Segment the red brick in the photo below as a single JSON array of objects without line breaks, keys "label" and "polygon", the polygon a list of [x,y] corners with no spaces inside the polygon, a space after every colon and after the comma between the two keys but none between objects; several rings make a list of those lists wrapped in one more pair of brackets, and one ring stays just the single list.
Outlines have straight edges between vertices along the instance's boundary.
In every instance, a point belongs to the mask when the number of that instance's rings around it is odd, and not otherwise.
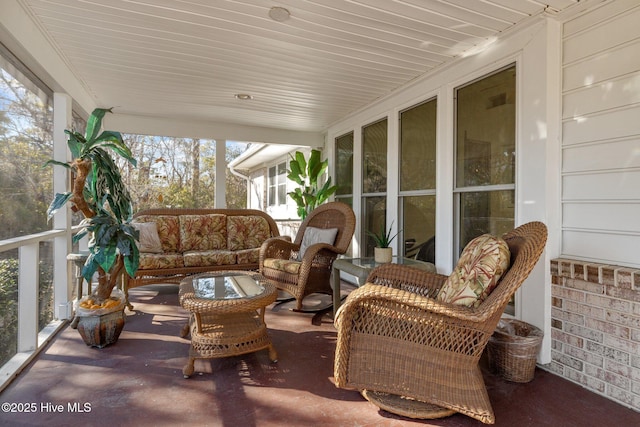
[{"label": "red brick", "polygon": [[618,287],[628,289],[633,289],[633,274],[634,270],[630,269],[623,268],[619,268],[615,270],[615,286]]},{"label": "red brick", "polygon": [[608,286],[615,286],[615,267],[611,266],[601,266],[600,269],[600,281],[603,285]]},{"label": "red brick", "polygon": [[585,280],[586,280],[593,283],[600,283],[599,276],[599,268],[597,265],[593,265],[589,264],[590,265],[586,265]]},{"label": "red brick", "polygon": [[593,319],[586,319],[585,324],[586,327],[602,332],[606,334],[625,339],[630,339],[630,331],[629,327],[619,326],[609,322]]}]

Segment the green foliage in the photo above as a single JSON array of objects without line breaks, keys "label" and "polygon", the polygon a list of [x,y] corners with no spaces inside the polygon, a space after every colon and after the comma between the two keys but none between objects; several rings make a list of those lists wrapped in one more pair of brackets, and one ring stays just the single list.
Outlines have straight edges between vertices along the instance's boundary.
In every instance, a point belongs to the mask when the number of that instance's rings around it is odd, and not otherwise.
[{"label": "green foliage", "polygon": [[295,156],[291,156],[287,178],[300,186],[287,194],[297,203],[297,214],[303,219],[318,206],[327,200],[337,190],[337,186],[331,186],[331,176],[321,187],[319,183],[319,179],[325,172],[328,167],[328,160],[321,161],[321,151],[313,149],[307,162],[302,152],[296,151]]},{"label": "green foliage", "polygon": [[[89,118],[84,136],[78,132],[66,130],[68,137],[68,146],[73,156],[73,162],[69,165],[63,165],[71,168],[77,175],[83,161],[91,161],[91,168],[82,190],[83,199],[94,213],[93,217],[85,213],[85,218],[80,225],[81,229],[74,237],[74,242],[89,234],[90,238],[88,247],[90,254],[83,268],[82,275],[89,281],[99,267],[109,273],[119,255],[123,257],[125,270],[131,276],[135,275],[139,262],[139,252],[135,243],[139,234],[129,224],[133,214],[132,200],[128,190],[123,181],[120,170],[107,150],[111,151],[135,166],[136,162],[131,151],[125,144],[119,132],[107,131],[100,132],[103,117],[111,109],[95,109]],[[56,211],[66,204],[78,190],[74,188],[73,193],[56,194],[47,211],[49,220]],[[59,165],[62,163],[51,160],[45,164]]]},{"label": "green foliage", "polygon": [[[19,261],[14,258],[0,259],[0,330],[2,330],[2,338],[0,342],[0,367],[16,354],[17,350],[18,316],[18,275]],[[40,330],[53,320],[53,292],[52,279],[53,273],[51,264],[41,262],[40,267],[38,323]]]},{"label": "green foliage", "polygon": [[3,337],[0,341],[0,366],[4,365],[17,351],[18,310],[17,306],[18,292],[18,259],[2,259],[0,262],[0,327]]},{"label": "green foliage", "polygon": [[391,237],[392,228],[393,220],[388,231],[385,231],[384,226],[382,224],[380,231],[376,233],[369,231],[366,233],[373,238],[375,242],[377,247],[381,248],[385,248],[389,247],[394,238],[399,234],[399,232],[392,236]]}]

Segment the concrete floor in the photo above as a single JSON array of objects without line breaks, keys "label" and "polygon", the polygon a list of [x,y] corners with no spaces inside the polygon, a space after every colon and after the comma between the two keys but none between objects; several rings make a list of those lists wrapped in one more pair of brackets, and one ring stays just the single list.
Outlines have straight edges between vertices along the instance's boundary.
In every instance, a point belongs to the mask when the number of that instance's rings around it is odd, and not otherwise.
[{"label": "concrete floor", "polygon": [[[89,348],[82,341],[77,331],[67,327],[61,331],[45,351],[0,394],[1,403],[21,404],[34,412],[0,413],[0,425],[15,426],[214,426],[242,427],[249,426],[478,426],[484,424],[460,414],[437,420],[410,420],[381,411],[361,397],[359,392],[337,389],[332,382],[336,332],[328,315],[290,312],[286,303],[267,307],[267,322],[273,342],[279,354],[278,364],[270,363],[267,351],[223,359],[196,361],[196,373],[189,379],[183,379],[182,369],[187,359],[189,341],[178,336],[188,314],[179,307],[176,285],[138,287],[130,293],[136,312],[128,312],[127,324],[117,343],[102,349]],[[535,379],[527,384],[511,383],[485,371],[485,380],[496,417],[496,426],[625,426],[640,425],[640,414],[537,368]]]}]

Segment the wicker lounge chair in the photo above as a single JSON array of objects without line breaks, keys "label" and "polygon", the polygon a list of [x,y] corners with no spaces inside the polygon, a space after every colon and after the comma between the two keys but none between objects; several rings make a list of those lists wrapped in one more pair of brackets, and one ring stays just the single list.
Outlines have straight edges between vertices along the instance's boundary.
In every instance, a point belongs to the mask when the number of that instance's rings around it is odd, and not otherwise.
[{"label": "wicker lounge chair", "polygon": [[546,226],[538,221],[521,226],[504,235],[511,254],[511,265],[490,295],[476,308],[438,302],[435,298],[447,277],[397,265],[385,265],[373,271],[364,286],[352,292],[337,313],[338,340],[335,359],[335,381],[337,387],[360,390],[366,398],[387,411],[413,418],[437,418],[459,412],[488,424],[494,423],[495,419],[479,366],[479,360],[508,302],[539,260],[545,246],[547,233]]},{"label": "wicker lounge chair", "polygon": [[[294,241],[290,242],[280,238],[268,239],[261,247],[259,264],[261,274],[278,288],[293,296],[296,300],[296,310],[302,310],[302,300],[308,295],[315,293],[333,294],[330,282],[331,267],[333,262],[339,254],[344,254],[348,248],[355,230],[355,216],[350,206],[340,202],[332,202],[321,205],[310,213],[302,223]],[[324,230],[337,229],[333,243],[313,243],[307,247],[302,257],[299,256],[305,232],[320,229]]]}]

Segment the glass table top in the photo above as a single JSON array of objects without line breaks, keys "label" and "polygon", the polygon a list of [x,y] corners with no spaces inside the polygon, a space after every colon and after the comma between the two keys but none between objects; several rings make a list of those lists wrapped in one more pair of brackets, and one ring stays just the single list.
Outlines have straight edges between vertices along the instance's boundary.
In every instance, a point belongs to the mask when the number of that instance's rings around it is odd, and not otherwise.
[{"label": "glass table top", "polygon": [[[374,257],[368,257],[364,258],[344,258],[342,259],[347,260],[353,264],[360,267],[372,269],[383,264],[375,262]],[[392,263],[397,264],[413,266],[423,265],[426,263],[412,258],[408,258],[393,256],[392,259]]]},{"label": "glass table top", "polygon": [[212,274],[195,277],[192,281],[195,296],[199,298],[215,300],[226,300],[252,297],[263,293],[265,289],[260,282],[250,275],[245,273],[228,273],[218,275]]}]

